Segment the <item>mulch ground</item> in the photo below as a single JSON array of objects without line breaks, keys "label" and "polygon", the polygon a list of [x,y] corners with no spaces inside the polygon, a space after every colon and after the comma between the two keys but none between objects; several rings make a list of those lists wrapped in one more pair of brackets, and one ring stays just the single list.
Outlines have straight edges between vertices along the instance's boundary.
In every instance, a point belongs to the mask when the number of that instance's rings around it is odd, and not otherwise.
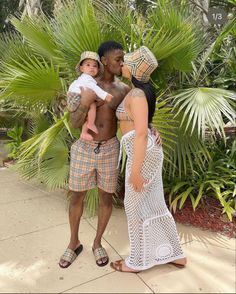
[{"label": "mulch ground", "polygon": [[177,209],[173,216],[176,222],[184,224],[190,225],[222,234],[231,238],[233,237],[236,238],[236,216],[233,217],[232,221],[229,220],[226,214],[222,214],[222,208],[218,200],[212,198],[208,198],[203,200],[203,202],[198,205],[194,212],[190,201],[186,201],[184,207],[180,210]]}]

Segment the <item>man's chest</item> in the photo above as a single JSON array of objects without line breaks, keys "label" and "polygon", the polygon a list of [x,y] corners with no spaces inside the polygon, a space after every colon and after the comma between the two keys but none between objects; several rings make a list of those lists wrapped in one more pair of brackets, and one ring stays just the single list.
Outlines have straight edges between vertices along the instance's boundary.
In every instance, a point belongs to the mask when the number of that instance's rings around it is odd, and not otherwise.
[{"label": "man's chest", "polygon": [[110,86],[112,87],[106,86],[108,87],[101,86],[101,88],[113,96],[113,98],[111,102],[109,102],[109,105],[112,109],[116,109],[121,102],[124,98],[126,94],[124,87],[120,86]]}]

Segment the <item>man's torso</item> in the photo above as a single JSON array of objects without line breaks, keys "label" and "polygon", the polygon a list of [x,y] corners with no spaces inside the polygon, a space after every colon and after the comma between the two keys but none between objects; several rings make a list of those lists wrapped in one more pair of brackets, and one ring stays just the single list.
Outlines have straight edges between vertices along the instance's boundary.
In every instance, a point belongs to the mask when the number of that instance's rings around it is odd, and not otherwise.
[{"label": "man's torso", "polygon": [[104,90],[109,93],[114,97],[113,100],[109,103],[105,103],[102,105],[97,107],[97,111],[95,124],[98,130],[98,134],[91,133],[92,136],[93,134],[94,141],[100,141],[107,140],[115,136],[117,131],[117,120],[116,118],[115,111],[118,106],[124,98],[128,91],[129,87],[117,79],[113,82],[108,84],[109,83],[104,83],[101,79],[98,83],[98,87],[99,86]]}]

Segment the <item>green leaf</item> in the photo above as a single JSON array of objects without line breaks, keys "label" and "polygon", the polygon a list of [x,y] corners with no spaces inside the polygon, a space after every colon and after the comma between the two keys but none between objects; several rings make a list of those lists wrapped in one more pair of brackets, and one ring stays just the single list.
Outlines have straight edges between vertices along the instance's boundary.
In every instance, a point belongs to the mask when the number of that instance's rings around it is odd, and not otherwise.
[{"label": "green leaf", "polygon": [[0,95],[0,99],[3,99],[7,97],[12,96],[18,103],[25,104],[33,104],[41,102],[44,103],[48,103],[52,102],[55,98],[57,94],[61,89],[61,85],[59,77],[59,71],[51,64],[47,64],[46,60],[41,60],[35,57],[29,58],[28,57],[28,61],[23,59],[21,62],[15,61],[15,65],[10,64],[6,64],[7,68],[3,74],[2,73],[2,77],[6,82],[6,86],[4,90]]},{"label": "green leaf", "polygon": [[27,40],[34,50],[45,57],[49,58],[49,60],[53,58],[58,56],[58,50],[57,45],[54,38],[52,29],[49,20],[46,16],[40,18],[32,17],[25,16],[22,20],[15,17],[12,18],[11,21],[15,27]]},{"label": "green leaf", "polygon": [[233,122],[235,118],[235,113],[234,109],[235,103],[235,93],[223,89],[205,88],[191,88],[193,89],[182,90],[177,94],[173,96],[175,107],[174,105],[174,110],[178,109],[176,116],[181,112],[183,112],[182,125],[185,121],[187,122],[185,130],[186,131],[190,125],[191,127],[191,133],[197,128],[198,134],[205,138],[205,131],[208,127],[213,133],[216,129],[221,136],[224,136],[224,125],[223,116],[227,117],[229,121]]},{"label": "green leaf", "polygon": [[200,200],[201,200],[203,193],[203,191],[205,183],[202,183],[199,188],[199,190],[196,200],[194,202],[193,206],[194,212],[195,210],[198,205]]},{"label": "green leaf", "polygon": [[99,199],[98,194],[98,190],[99,189],[95,188],[93,189],[92,189],[87,192],[85,201],[86,205],[86,210],[88,213],[89,217],[91,217],[95,215],[97,210]]},{"label": "green leaf", "polygon": [[180,194],[181,198],[179,206],[179,208],[180,210],[183,206],[187,198],[194,188],[195,187],[189,187],[187,190]]},{"label": "green leaf", "polygon": [[74,71],[75,66],[78,62],[80,58],[81,53],[88,50],[93,51],[97,51],[98,47],[102,40],[102,33],[100,25],[96,18],[93,6],[92,7],[91,1],[83,0],[79,1],[68,1],[63,5],[63,9],[60,9],[55,15],[55,20],[53,21],[54,31],[54,37],[58,46],[58,48],[62,55],[64,60],[69,64],[70,68]]},{"label": "green leaf", "polygon": [[175,214],[176,211],[177,205],[178,200],[182,198],[181,197],[183,196],[179,195],[171,202],[170,206],[170,210],[171,208]]},{"label": "green leaf", "polygon": [[[145,40],[145,44],[153,51],[158,60],[163,60],[162,65],[160,70],[165,70],[169,71],[176,69],[183,71],[189,71],[192,67],[191,63],[200,51],[202,46],[199,31],[200,27],[196,19],[189,17],[189,15],[180,5],[176,6],[174,4],[170,5],[159,1],[154,9],[152,9],[148,15],[147,23],[152,24],[152,30],[157,30],[149,38],[149,40]],[[155,40],[156,34],[158,36]]]}]

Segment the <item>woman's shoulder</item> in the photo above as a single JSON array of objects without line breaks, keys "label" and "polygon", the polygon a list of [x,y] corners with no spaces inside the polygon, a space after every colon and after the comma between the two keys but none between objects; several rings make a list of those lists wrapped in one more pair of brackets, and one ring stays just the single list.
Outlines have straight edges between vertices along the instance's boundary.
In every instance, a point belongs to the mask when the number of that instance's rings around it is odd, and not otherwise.
[{"label": "woman's shoulder", "polygon": [[144,91],[138,88],[133,88],[133,90],[132,88],[128,94],[128,96],[135,97],[133,98],[138,97],[144,97],[144,98],[146,97]]}]

